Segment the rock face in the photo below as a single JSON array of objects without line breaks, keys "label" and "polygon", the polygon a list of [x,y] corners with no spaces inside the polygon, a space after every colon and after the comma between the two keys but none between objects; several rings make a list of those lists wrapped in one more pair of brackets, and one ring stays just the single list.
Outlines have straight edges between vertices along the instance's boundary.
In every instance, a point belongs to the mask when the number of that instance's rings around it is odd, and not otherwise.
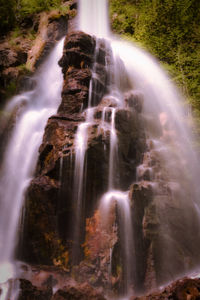
[{"label": "rock face", "polygon": [[[106,70],[106,59],[112,60],[112,53],[103,40],[96,40],[92,37],[82,32],[71,32],[65,39],[63,55],[59,63],[63,69],[64,81],[62,95],[62,101],[58,109],[58,114],[49,118],[45,131],[43,141],[39,151],[40,153],[35,176],[27,192],[26,209],[23,242],[23,253],[22,258],[29,262],[61,265],[72,270],[78,282],[88,282],[96,286],[103,285],[108,287],[110,283],[108,268],[110,257],[110,247],[113,247],[115,260],[120,260],[120,252],[116,221],[111,222],[109,232],[104,232],[98,219],[98,201],[107,190],[109,173],[110,133],[111,115],[112,109],[116,107],[116,100],[106,96],[108,86],[112,79]],[[114,185],[126,191],[136,177],[136,166],[142,162],[142,154],[146,148],[144,129],[142,125],[143,120],[141,114],[143,101],[127,95],[129,103],[123,108],[116,109],[115,120],[118,142],[118,151],[119,161],[115,166],[116,175],[114,179]],[[79,124],[85,120],[85,115],[83,111],[88,105],[89,98],[93,107],[94,120],[88,128],[88,140],[86,152],[85,174],[83,186],[84,193],[83,198],[83,206],[81,212],[81,241],[82,246],[80,258],[82,262],[74,269],[72,264],[74,231],[76,218],[74,192],[75,146],[75,136]],[[122,275],[113,264],[112,279],[114,290],[121,289]],[[96,230],[103,233],[98,237],[103,241],[100,245],[90,230],[90,224],[96,224]],[[108,127],[102,128],[102,118],[106,106],[105,121]],[[91,83],[94,87],[90,96],[89,91]],[[91,265],[95,265],[95,275],[92,269]]]},{"label": "rock face", "polygon": [[19,300],[30,300],[28,299],[37,300],[44,300],[51,299],[52,293],[51,289],[47,290],[41,289],[41,290],[32,285],[28,280],[22,279],[20,281],[20,288],[21,290],[18,297]]},{"label": "rock face", "polygon": [[17,84],[20,82],[20,76],[23,76],[24,74],[23,70],[19,68],[20,65],[24,65],[26,63],[27,59],[27,53],[30,48],[30,44],[26,41],[22,41],[20,38],[15,42],[18,43],[18,48],[11,47],[9,43],[6,41],[0,44],[0,87],[1,85],[0,92],[0,108],[2,108],[5,104],[6,98],[16,91]]},{"label": "rock face", "polygon": [[91,77],[91,69],[94,57],[95,45],[95,40],[88,35],[80,32],[79,33],[75,32],[70,34],[65,40],[64,51],[62,59],[60,61],[60,65],[62,68],[64,75],[64,84],[62,94],[62,102],[57,112],[61,115],[70,114],[79,114],[82,108],[87,106],[88,102],[89,88],[89,84]]},{"label": "rock face", "polygon": [[[92,288],[90,284],[84,283],[79,284],[69,278],[65,283],[65,284],[61,281],[56,280],[49,276],[45,283],[40,286],[33,285],[30,281],[24,279],[20,279],[20,285],[19,300],[35,300],[63,300],[68,299],[83,300],[81,299],[90,300],[103,300],[105,299],[102,293],[102,290]],[[161,290],[153,292],[147,295],[139,296],[138,297],[134,296],[130,297],[129,300],[187,300],[189,299],[194,300],[198,300],[200,296],[200,279],[198,278],[193,279],[187,278],[183,278],[172,283]],[[55,287],[57,283],[60,287],[53,295],[52,290],[52,282]],[[52,281],[55,280],[55,282]]]},{"label": "rock face", "polygon": [[[200,237],[193,234],[198,231],[199,222],[198,215],[189,193],[190,188],[189,184],[190,180],[181,173],[181,169],[184,170],[183,163],[179,158],[175,157],[170,148],[170,142],[164,145],[160,142],[160,147],[156,146],[155,141],[149,139],[147,142],[147,147],[144,153],[142,164],[138,166],[137,171],[138,182],[132,185],[130,189],[130,196],[132,203],[132,210],[134,234],[136,262],[136,277],[135,282],[136,292],[143,293],[144,290],[151,290],[170,281],[173,273],[173,279],[177,278],[191,270],[198,264],[200,258],[197,243],[194,241]],[[160,124],[160,129],[155,132],[156,136],[160,131],[160,141],[163,139],[163,131]],[[176,167],[174,169],[173,162]],[[167,160],[170,159],[172,163]]]},{"label": "rock face", "polygon": [[[64,16],[57,10],[46,13],[46,12],[27,18],[25,18],[20,26],[20,31],[17,37],[15,37],[16,32],[11,32],[0,41],[0,110],[1,114],[0,123],[0,158],[2,157],[17,116],[22,111],[22,107],[18,107],[11,113],[4,114],[1,111],[10,97],[17,93],[21,93],[32,90],[35,85],[34,77],[32,77],[34,70],[39,68],[44,59],[50,52],[56,42],[65,36],[70,26],[68,23],[72,23],[70,13]],[[34,37],[33,33],[34,31],[36,37],[34,41],[31,39]]]},{"label": "rock face", "polygon": [[190,299],[194,300],[198,300],[200,296],[199,287],[200,289],[200,280],[198,279],[191,279],[185,278],[181,280],[179,280],[168,286],[166,288],[159,292],[155,292],[146,296],[138,297],[132,297],[131,300],[171,300],[169,299],[178,300],[186,300]]},{"label": "rock face", "polygon": [[[59,12],[53,12],[49,13],[44,13],[33,18],[25,19],[21,26],[21,33],[16,37],[11,33],[3,39],[0,43],[0,108],[4,107],[6,99],[17,92],[26,90],[31,88],[27,76],[29,77],[34,70],[42,63],[44,59],[49,53],[56,41],[60,40],[67,32],[69,15],[65,16],[59,15]],[[28,35],[30,30],[37,31],[36,38],[33,42]]]},{"label": "rock face", "polygon": [[[25,258],[34,262],[38,260],[42,262],[42,258],[39,251],[46,248],[47,241],[45,237],[47,232],[39,230],[35,224],[31,220],[30,215],[34,212],[34,216],[40,224],[43,219],[47,217],[47,221],[51,222],[53,227],[48,232],[51,237],[60,234],[62,241],[66,241],[67,237],[70,239],[68,235],[67,229],[71,223],[71,218],[73,221],[73,213],[72,209],[73,203],[72,187],[73,173],[73,169],[69,166],[74,164],[74,136],[78,124],[83,118],[79,113],[84,100],[86,101],[88,95],[90,75],[90,71],[87,66],[84,70],[79,65],[79,69],[74,69],[74,72],[69,72],[69,70],[75,67],[68,62],[69,65],[63,68],[65,78],[62,96],[63,100],[60,106],[58,115],[50,118],[46,128],[43,143],[40,148],[40,154],[37,168],[36,177],[33,181],[28,192],[28,199],[29,207],[27,211],[26,226],[25,224],[26,231],[25,236],[29,237],[31,232],[35,231],[35,238],[27,241],[28,242],[25,248],[29,249],[31,255],[27,257],[25,253]],[[52,203],[54,207],[49,209],[52,211],[45,212],[39,209],[37,214],[33,208],[38,191],[42,194],[47,193],[47,199],[49,190],[54,190],[56,196]],[[83,54],[88,55],[87,50],[94,52],[95,42],[92,38],[82,33],[75,37],[84,40],[89,43],[88,48],[84,46],[79,48],[81,57]],[[79,83],[79,91],[75,90],[70,94],[70,89],[65,93],[68,83],[74,80],[74,88]],[[53,258],[60,256],[61,253],[57,256],[52,246],[52,255],[47,255],[48,259],[48,263],[53,263]],[[65,58],[65,53],[68,49],[71,37],[67,36],[64,48],[64,60]],[[34,247],[33,244],[39,237],[40,243],[40,247]],[[62,167],[64,171],[67,164],[67,170],[62,180],[60,180],[63,176]],[[59,239],[60,245],[60,253],[63,249],[62,242]],[[44,182],[52,182],[48,188]],[[62,184],[63,180],[68,182],[68,185]],[[69,103],[65,104],[67,97],[69,97]],[[54,239],[48,238],[51,243]],[[92,44],[93,46],[92,50],[89,49]],[[63,206],[67,200],[67,206]],[[71,33],[73,38],[76,34]],[[55,187],[59,188],[56,193]],[[70,98],[75,101],[70,102]],[[73,109],[70,104],[74,105]],[[92,54],[90,56],[92,61]],[[83,94],[80,89],[84,91]],[[61,163],[63,160],[63,167]],[[76,57],[79,55],[76,53]]]},{"label": "rock face", "polygon": [[40,20],[39,22],[37,36],[28,54],[26,65],[29,70],[33,71],[38,68],[38,66],[42,63],[53,47],[57,41],[58,41],[67,34],[68,29],[68,25],[69,15],[62,16],[57,10],[49,12],[44,12],[40,14]]},{"label": "rock face", "polygon": [[[172,277],[176,278],[184,272],[193,268],[200,259],[199,249],[191,232],[198,232],[199,223],[197,214],[191,202],[187,187],[187,178],[181,176],[182,161],[179,161],[170,146],[170,134],[159,121],[158,116],[151,118],[143,113],[143,95],[136,91],[130,91],[130,84],[126,76],[126,72],[122,70],[121,79],[125,81],[123,85],[123,105],[119,108],[116,98],[107,94],[113,86],[114,77],[112,51],[103,39],[97,40],[82,32],[72,32],[65,37],[63,56],[59,63],[62,68],[64,79],[61,104],[56,115],[50,117],[46,126],[42,144],[39,150],[39,156],[35,176],[27,190],[23,233],[21,259],[34,264],[43,264],[59,266],[70,272],[81,287],[77,292],[72,286],[56,293],[53,299],[80,299],[103,299],[91,291],[91,297],[83,293],[82,284],[89,284],[95,287],[103,286],[107,290],[111,289],[115,292],[123,292],[125,268],[122,262],[125,251],[120,238],[120,218],[116,202],[111,208],[108,228],[104,228],[98,202],[104,193],[108,191],[109,175],[109,160],[112,134],[111,127],[114,121],[118,143],[113,169],[113,189],[128,191],[131,204],[132,230],[134,263],[132,267],[131,280],[134,292],[140,294],[153,289],[168,282]],[[92,110],[93,120],[87,124],[87,143],[85,151],[85,164],[83,168],[83,191],[81,207],[79,214],[79,239],[77,244],[74,231],[77,225],[76,173],[75,168],[77,156],[76,134],[80,124],[86,120],[88,106]],[[167,148],[157,147],[154,138],[158,139],[161,144],[164,139],[169,140]],[[79,257],[74,264],[74,253],[78,243]],[[171,164],[167,161],[167,150],[170,154]],[[120,60],[120,69],[123,70],[123,64]],[[173,169],[173,161],[178,167]]]},{"label": "rock face", "polygon": [[105,300],[104,296],[98,291],[97,291],[90,286],[86,283],[87,284],[84,284],[76,286],[69,286],[71,285],[64,287],[62,290],[58,290],[52,298],[52,300],[65,300],[69,299],[80,300],[78,299],[85,300]]},{"label": "rock face", "polygon": [[84,284],[75,284],[69,283],[65,286],[62,288],[58,289],[56,293],[53,295],[51,286],[47,287],[38,288],[38,287],[31,285],[33,284],[29,281],[24,279],[20,279],[20,290],[18,298],[20,300],[66,300],[70,299],[79,300],[105,300],[104,296],[102,294],[99,290],[96,290],[86,283]]}]

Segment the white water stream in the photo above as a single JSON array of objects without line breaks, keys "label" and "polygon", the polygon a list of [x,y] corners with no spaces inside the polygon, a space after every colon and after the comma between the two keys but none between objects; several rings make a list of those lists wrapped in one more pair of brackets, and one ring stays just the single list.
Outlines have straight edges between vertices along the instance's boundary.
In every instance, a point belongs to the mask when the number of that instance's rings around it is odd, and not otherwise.
[{"label": "white water stream", "polygon": [[[193,189],[191,193],[191,201],[196,201],[195,207],[199,208],[199,170],[197,157],[191,146],[191,135],[184,121],[185,113],[181,105],[182,99],[155,59],[142,50],[126,42],[120,40],[110,34],[107,4],[107,0],[79,0],[79,29],[100,38],[106,39],[111,46],[114,60],[113,67],[114,75],[110,88],[110,94],[116,101],[116,108],[104,107],[100,127],[110,132],[110,144],[108,190],[103,196],[100,203],[101,208],[107,216],[113,202],[116,203],[122,220],[120,224],[123,235],[125,257],[124,266],[127,281],[125,289],[127,293],[131,284],[131,268],[134,268],[131,250],[133,246],[132,222],[128,192],[124,191],[114,190],[114,167],[117,149],[117,133],[115,129],[115,115],[118,108],[125,106],[124,95],[128,85],[130,91],[139,90],[144,98],[144,117],[147,123],[147,137],[156,145],[156,150],[164,152],[165,159],[170,162],[173,168],[177,161],[184,165],[193,183]],[[15,276],[14,259],[14,253],[17,241],[17,229],[26,189],[34,173],[38,155],[38,150],[47,120],[57,109],[60,100],[63,78],[60,68],[57,63],[62,54],[63,40],[57,45],[36,76],[36,89],[26,92],[13,98],[8,106],[6,111],[11,112],[18,105],[23,107],[23,111],[19,116],[6,149],[0,177],[0,283],[4,284],[1,300],[8,299],[8,292],[9,288],[8,279]],[[93,108],[91,108],[92,82],[90,88],[89,108],[86,114],[86,121],[78,127],[75,142],[76,152],[74,176],[74,195],[77,206],[77,220],[80,218],[82,204],[85,157],[88,140],[88,129],[93,123]],[[148,124],[153,124],[155,115],[159,116],[159,120],[162,131],[162,140],[157,140],[155,131]],[[122,81],[123,69],[121,63],[121,59],[125,67],[127,74]],[[107,123],[106,116],[107,111],[111,111],[111,121]],[[143,164],[138,167],[138,174],[148,167]],[[171,154],[174,150],[178,154],[173,162]],[[78,237],[80,222],[77,221],[77,226],[75,233]]]},{"label": "white water stream", "polygon": [[[17,230],[24,198],[24,194],[34,173],[38,156],[38,150],[41,143],[46,123],[49,117],[56,112],[58,106],[61,99],[61,93],[63,78],[61,69],[58,65],[58,61],[62,55],[63,45],[64,39],[58,43],[45,62],[40,68],[35,76],[36,86],[34,90],[18,95],[12,99],[7,108],[7,112],[11,113],[16,106],[24,105],[24,110],[18,117],[11,137],[5,151],[4,160],[0,175],[0,265],[0,283],[4,283],[10,278],[15,277],[15,269],[14,265],[15,249],[18,239]],[[5,299],[8,292],[4,291]]]},{"label": "white water stream", "polygon": [[[123,249],[123,265],[126,281],[125,279],[124,292],[129,294],[129,290],[131,285],[131,273],[133,266],[133,238],[132,225],[131,216],[130,203],[128,195],[128,192],[124,192],[116,190],[111,190],[104,194],[100,201],[100,205],[99,209],[102,216],[103,222],[105,223],[109,222],[110,216],[110,211],[113,206],[114,202],[118,211],[119,225],[120,229],[119,231],[120,239],[123,245],[121,245]],[[112,260],[110,263],[112,264]]]},{"label": "white water stream", "polygon": [[[191,199],[199,208],[199,199],[200,193],[198,181],[200,175],[200,171],[198,158],[192,148],[192,136],[185,120],[186,113],[183,107],[184,101],[168,77],[154,58],[136,46],[111,35],[108,20],[107,0],[79,0],[79,29],[98,38],[104,38],[111,46],[114,60],[113,69],[113,79],[110,90],[110,95],[117,99],[116,106],[121,107],[125,106],[124,99],[124,92],[129,85],[129,92],[133,92],[138,91],[142,96],[144,101],[143,116],[146,123],[146,136],[150,143],[154,144],[154,148],[162,157],[166,162],[169,179],[174,187],[177,176],[188,179],[190,186]],[[126,233],[127,239],[124,246],[127,254],[127,260],[124,264],[128,266],[131,264],[130,251],[128,240],[130,241],[130,233],[131,223],[129,199],[122,191],[114,191],[113,183],[114,177],[113,166],[115,162],[115,153],[114,149],[117,149],[117,134],[115,128],[115,112],[117,108],[113,108],[112,111],[110,131],[110,143],[109,174],[108,191],[102,198],[99,206],[108,212],[112,202],[115,200],[122,214],[124,214],[127,221],[122,224]],[[143,172],[148,169],[151,181],[155,180],[153,172],[149,165],[144,163],[138,166],[137,180]],[[108,131],[108,125],[106,122],[106,112],[112,108],[104,106],[102,114],[101,128]],[[127,73],[122,79],[122,75],[121,60],[123,63]],[[177,175],[176,166],[182,167],[182,175]],[[157,134],[156,130],[160,127],[162,131],[161,137],[157,138]],[[151,155],[148,152],[144,155]],[[127,268],[127,278],[129,277]]]}]

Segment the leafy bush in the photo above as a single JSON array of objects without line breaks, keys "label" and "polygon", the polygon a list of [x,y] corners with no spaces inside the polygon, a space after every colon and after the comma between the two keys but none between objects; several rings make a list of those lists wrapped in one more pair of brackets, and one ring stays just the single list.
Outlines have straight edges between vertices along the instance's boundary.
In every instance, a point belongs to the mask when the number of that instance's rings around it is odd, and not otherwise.
[{"label": "leafy bush", "polygon": [[13,0],[0,0],[0,35],[3,34],[4,34],[11,29],[12,29],[15,23],[15,10],[16,2]]},{"label": "leafy bush", "polygon": [[21,0],[20,3],[20,14],[23,16],[31,14],[36,13],[43,11],[47,11],[60,6],[62,2],[61,0]]},{"label": "leafy bush", "polygon": [[200,1],[192,0],[117,0],[110,0],[110,7],[112,26],[114,31],[128,36],[132,36],[135,41],[141,43],[154,55],[161,61],[176,82],[190,101],[194,110],[200,111],[200,45],[199,41],[200,37],[200,29],[199,25],[200,13]]}]

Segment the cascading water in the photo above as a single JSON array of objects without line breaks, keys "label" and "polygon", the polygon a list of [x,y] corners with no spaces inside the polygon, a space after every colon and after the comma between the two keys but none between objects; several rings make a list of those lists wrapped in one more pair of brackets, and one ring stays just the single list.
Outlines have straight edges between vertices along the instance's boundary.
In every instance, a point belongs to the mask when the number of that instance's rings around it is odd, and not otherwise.
[{"label": "cascading water", "polygon": [[[173,225],[178,218],[182,219],[180,227],[189,231],[192,218],[199,217],[199,192],[198,185],[199,171],[197,158],[191,146],[190,133],[184,121],[184,112],[181,107],[178,93],[154,59],[142,50],[111,35],[108,23],[107,0],[79,0],[79,29],[95,37],[89,46],[96,44],[93,59],[88,55],[86,47],[82,45],[82,39],[91,40],[82,33],[72,34],[72,41],[66,41],[65,55],[62,63],[65,79],[63,96],[63,106],[53,120],[56,131],[52,141],[46,141],[48,146],[55,143],[55,151],[50,159],[51,153],[45,161],[47,165],[51,159],[55,160],[45,174],[60,200],[53,199],[53,208],[50,215],[52,227],[45,237],[50,241],[55,219],[56,240],[53,244],[58,252],[58,257],[53,256],[53,262],[58,263],[65,258],[66,267],[72,268],[72,272],[85,270],[97,268],[93,277],[89,274],[90,283],[103,285],[110,296],[122,294],[127,295],[127,300],[131,293],[143,292],[149,273],[153,274],[158,273],[156,287],[172,279],[171,274],[179,275],[183,271],[191,270],[193,250],[189,244],[183,252],[181,247],[177,247],[178,264],[173,255],[178,239],[176,231],[172,232]],[[63,42],[60,42],[36,76],[36,88],[13,98],[8,107],[10,113],[16,106],[20,108],[17,121],[5,153],[0,182],[1,209],[0,216],[0,281],[5,283],[1,297],[6,300],[10,296],[8,279],[14,276],[14,252],[17,241],[16,233],[23,201],[23,197],[35,169],[38,151],[47,118],[56,112],[59,103],[62,85],[62,75],[57,63],[62,51]],[[82,100],[79,94],[82,86],[89,99]],[[67,62],[69,58],[74,59],[73,54],[82,56],[80,61]],[[158,281],[164,264],[166,276]],[[92,259],[87,257],[84,262],[82,247]],[[80,106],[74,107],[72,102],[80,100]],[[68,255],[72,257],[72,263],[68,266]],[[176,272],[176,265],[182,270]],[[159,270],[155,272],[154,263]],[[80,50],[77,44],[81,40]],[[176,218],[170,218],[174,213]],[[91,264],[85,261],[91,259]],[[65,244],[61,244],[62,237]],[[44,246],[46,241],[41,241]],[[64,254],[59,252],[64,249]]]},{"label": "cascading water", "polygon": [[[124,273],[124,278],[125,284],[124,282],[123,292],[127,294],[130,290],[131,284],[132,266],[134,265],[133,258],[134,256],[132,252],[133,248],[133,242],[132,235],[133,237],[132,228],[131,215],[130,204],[128,194],[128,192],[124,192],[115,190],[112,190],[104,194],[100,202],[100,212],[102,216],[103,223],[108,223],[110,218],[109,214],[114,202],[116,202],[116,209],[118,210],[120,233],[120,239],[123,245],[123,250],[122,257],[123,255]],[[110,263],[112,266],[112,259]]]},{"label": "cascading water", "polygon": [[[36,86],[32,91],[21,94],[13,98],[8,105],[7,112],[10,113],[17,107],[22,106],[22,111],[17,118],[15,126],[5,152],[3,165],[2,165],[0,181],[0,196],[1,200],[0,205],[0,283],[6,282],[9,278],[13,278],[15,270],[13,266],[15,255],[15,249],[18,239],[17,230],[24,198],[24,194],[28,186],[35,169],[38,155],[38,150],[41,143],[44,130],[47,120],[57,110],[61,97],[62,82],[63,82],[61,70],[58,65],[58,61],[62,54],[64,40],[61,40],[54,49],[46,61],[41,67],[35,76]],[[5,297],[6,300],[6,292]]]},{"label": "cascading water", "polygon": [[[115,103],[114,107],[104,107],[102,113],[102,117],[99,128],[110,131],[110,148],[108,186],[108,192],[101,198],[100,205],[101,209],[108,212],[111,206],[111,202],[115,200],[119,207],[119,211],[126,216],[127,223],[121,223],[120,226],[124,227],[124,232],[129,236],[125,242],[126,262],[124,262],[125,268],[127,273],[125,276],[131,286],[130,271],[126,267],[133,264],[128,253],[130,252],[130,247],[134,242],[130,242],[131,238],[130,230],[131,226],[131,215],[128,197],[124,198],[124,192],[112,190],[117,188],[114,183],[116,174],[113,170],[113,166],[116,162],[117,156],[115,151],[118,147],[117,136],[117,132],[115,128],[115,119],[116,111],[122,107],[126,109],[128,103],[126,102],[127,94],[133,95],[134,99],[141,98],[143,107],[142,114],[147,142],[147,149],[144,155],[143,161],[138,165],[135,176],[135,181],[140,182],[146,181],[152,186],[155,195],[162,194],[160,186],[164,186],[164,180],[172,194],[177,193],[182,194],[180,186],[186,184],[185,188],[190,196],[190,200],[194,203],[193,207],[199,206],[199,190],[197,181],[199,177],[198,159],[192,148],[192,142],[191,135],[185,121],[185,114],[181,104],[182,99],[175,88],[159,66],[155,59],[142,50],[133,45],[112,36],[109,29],[107,15],[107,1],[90,0],[86,1],[79,1],[79,28],[89,34],[94,35],[98,38],[102,38],[106,39],[106,43],[111,45],[112,53],[114,62],[112,64],[113,73],[108,92],[108,97],[112,97]],[[155,155],[159,156],[161,172],[152,162]],[[111,110],[111,115],[110,128],[106,120],[106,113]],[[125,66],[125,77],[121,74]],[[182,206],[188,200],[182,199]],[[136,110],[141,111],[140,103]],[[166,226],[161,225],[162,229]],[[128,291],[128,285],[126,291]]]},{"label": "cascading water", "polygon": [[110,34],[109,29],[107,2],[106,0],[96,1],[98,0],[92,1],[94,0],[87,0],[87,2],[81,1],[79,1],[79,28],[85,32],[89,34],[104,38],[109,37]]}]

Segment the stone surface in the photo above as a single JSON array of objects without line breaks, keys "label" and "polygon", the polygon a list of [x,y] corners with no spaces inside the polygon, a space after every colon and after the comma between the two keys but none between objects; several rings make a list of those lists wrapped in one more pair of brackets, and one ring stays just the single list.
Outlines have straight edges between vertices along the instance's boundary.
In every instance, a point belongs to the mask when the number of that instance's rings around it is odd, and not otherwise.
[{"label": "stone surface", "polygon": [[45,290],[39,289],[32,285],[29,281],[24,279],[20,279],[20,288],[21,290],[18,297],[19,300],[50,300],[52,295],[52,290],[50,289]]},{"label": "stone surface", "polygon": [[105,300],[105,299],[102,293],[96,290],[86,283],[85,283],[83,284],[82,284],[74,286],[72,285],[71,287],[70,285],[63,288],[62,290],[58,290],[52,298],[52,300],[66,300],[70,299],[77,300]]},{"label": "stone surface", "polygon": [[[103,40],[96,40],[92,37],[82,32],[71,32],[65,39],[63,55],[59,63],[62,68],[64,79],[61,102],[57,114],[49,118],[39,152],[39,157],[34,178],[27,192],[26,200],[25,228],[22,243],[23,253],[22,258],[31,263],[57,265],[69,271],[75,278],[80,286],[75,288],[71,286],[59,291],[54,295],[55,299],[67,299],[71,297],[75,299],[91,299],[85,297],[96,297],[86,284],[85,288],[89,294],[85,295],[81,285],[86,282],[96,287],[103,286],[106,290],[111,286],[115,293],[123,290],[123,268],[121,264],[123,252],[117,230],[118,220],[117,212],[114,208],[114,217],[111,223],[110,232],[105,232],[98,221],[98,212],[97,208],[99,200],[108,188],[111,123],[112,111],[115,107],[115,125],[118,142],[118,157],[114,161],[114,188],[129,192],[133,225],[133,231],[135,263],[133,267],[133,288],[136,294],[151,290],[178,276],[189,269],[193,268],[200,258],[199,250],[196,242],[196,237],[190,232],[198,232],[198,217],[191,203],[189,193],[183,191],[182,186],[187,187],[187,180],[181,177],[181,161],[176,161],[176,153],[167,148],[158,149],[154,144],[154,140],[146,139],[150,133],[161,141],[166,138],[166,132],[159,123],[158,116],[151,118],[143,113],[143,95],[137,91],[129,93],[129,82],[124,88],[124,106],[117,108],[117,99],[105,95],[108,91],[107,85],[112,83],[112,72],[107,73],[106,60],[112,62],[112,54],[110,49]],[[75,190],[75,170],[76,151],[75,139],[78,127],[86,118],[84,110],[89,105],[93,108],[94,116],[93,122],[87,127],[88,135],[84,173],[82,205],[80,215],[80,221],[79,260],[74,267],[73,255],[75,242],[74,231],[77,221]],[[170,150],[170,159],[177,162],[177,169],[173,168],[173,163],[168,164],[169,160],[165,153]],[[110,248],[113,252],[113,262],[110,266]],[[103,126],[101,122],[104,111],[105,117]],[[88,93],[92,85],[93,91]]]},{"label": "stone surface", "polygon": [[146,296],[137,297],[133,297],[129,300],[196,300],[200,299],[200,279],[194,279],[184,278],[173,283],[162,290],[160,291],[154,292]]},{"label": "stone surface", "polygon": [[[79,124],[84,121],[86,115],[81,112],[88,104],[89,85],[91,78],[92,71],[95,72],[97,80],[95,84],[96,89],[92,105],[96,105],[94,122],[88,128],[88,145],[86,153],[86,167],[87,171],[84,181],[84,195],[82,211],[82,243],[85,243],[85,218],[92,218],[99,199],[107,189],[109,169],[110,133],[109,127],[111,122],[109,111],[107,118],[108,126],[106,130],[100,126],[102,112],[105,106],[115,107],[116,103],[114,99],[103,97],[106,90],[107,75],[105,69],[105,56],[111,54],[102,40],[95,41],[92,37],[82,32],[71,32],[65,39],[63,56],[59,63],[63,69],[64,81],[62,95],[62,101],[57,114],[51,117],[48,121],[39,151],[40,152],[35,176],[27,192],[27,199],[24,237],[22,242],[24,251],[22,256],[26,261],[38,263],[54,264],[55,260],[66,261],[66,251],[71,258],[73,234],[71,228],[75,227],[74,186],[75,146],[75,136]],[[116,168],[115,186],[117,186],[120,177],[122,184],[121,188],[126,189],[135,178],[137,164],[142,161],[142,154],[146,146],[141,116],[134,106],[129,108],[117,109],[115,119],[117,134],[119,141],[119,164]],[[96,56],[96,60],[93,60],[96,42]],[[101,86],[101,93],[98,92],[98,85]],[[70,267],[72,263],[69,258],[69,264],[65,266]],[[108,263],[109,256],[105,261],[104,266]],[[100,276],[96,276],[97,281]]]},{"label": "stone surface", "polygon": [[[44,60],[50,52],[53,47],[57,41],[58,41],[66,35],[68,30],[68,22],[69,16],[60,16],[57,12],[57,16],[51,13],[45,15],[45,12],[43,17],[42,15],[41,18],[38,31],[40,33],[40,37],[41,39],[41,35],[44,40],[44,42],[40,51],[40,54],[37,58],[37,54],[35,63],[34,68],[37,68]],[[34,51],[32,48],[29,54],[29,60],[32,55]],[[43,25],[46,22],[44,30],[42,27],[42,23]],[[26,62],[30,65],[28,60],[28,62]]]},{"label": "stone surface", "polygon": [[169,166],[166,153],[168,147],[166,146],[158,150],[154,146],[152,141],[148,141],[146,151],[144,154],[142,163],[138,169],[138,178],[140,182],[132,186],[130,194],[132,201],[132,207],[136,262],[136,269],[135,292],[141,292],[145,289],[150,290],[164,284],[173,278],[177,278],[188,271],[195,267],[200,258],[197,243],[194,241],[199,238],[192,233],[198,232],[199,221],[197,213],[188,193],[188,181],[181,173],[181,166],[182,162],[172,155],[174,154],[170,152],[170,158],[178,167]]},{"label": "stone surface", "polygon": [[[32,267],[28,266],[29,270],[27,274],[25,269],[23,275],[24,279],[19,279],[19,288],[20,290],[18,299],[21,300],[62,300],[66,299],[87,300],[105,300],[102,289],[94,288],[86,281],[86,279],[84,283],[79,283],[69,277],[66,272],[62,270],[57,267],[48,267],[42,266]],[[25,279],[27,276],[29,280]]]},{"label": "stone surface", "polygon": [[9,42],[5,39],[0,45],[0,108],[4,107],[7,97],[11,96],[16,92],[17,87],[20,83],[21,77],[23,77],[26,73],[23,69],[18,66],[25,65],[27,58],[27,53],[30,48],[30,43],[27,39],[19,38],[15,38],[15,42],[18,46],[11,46]]}]

